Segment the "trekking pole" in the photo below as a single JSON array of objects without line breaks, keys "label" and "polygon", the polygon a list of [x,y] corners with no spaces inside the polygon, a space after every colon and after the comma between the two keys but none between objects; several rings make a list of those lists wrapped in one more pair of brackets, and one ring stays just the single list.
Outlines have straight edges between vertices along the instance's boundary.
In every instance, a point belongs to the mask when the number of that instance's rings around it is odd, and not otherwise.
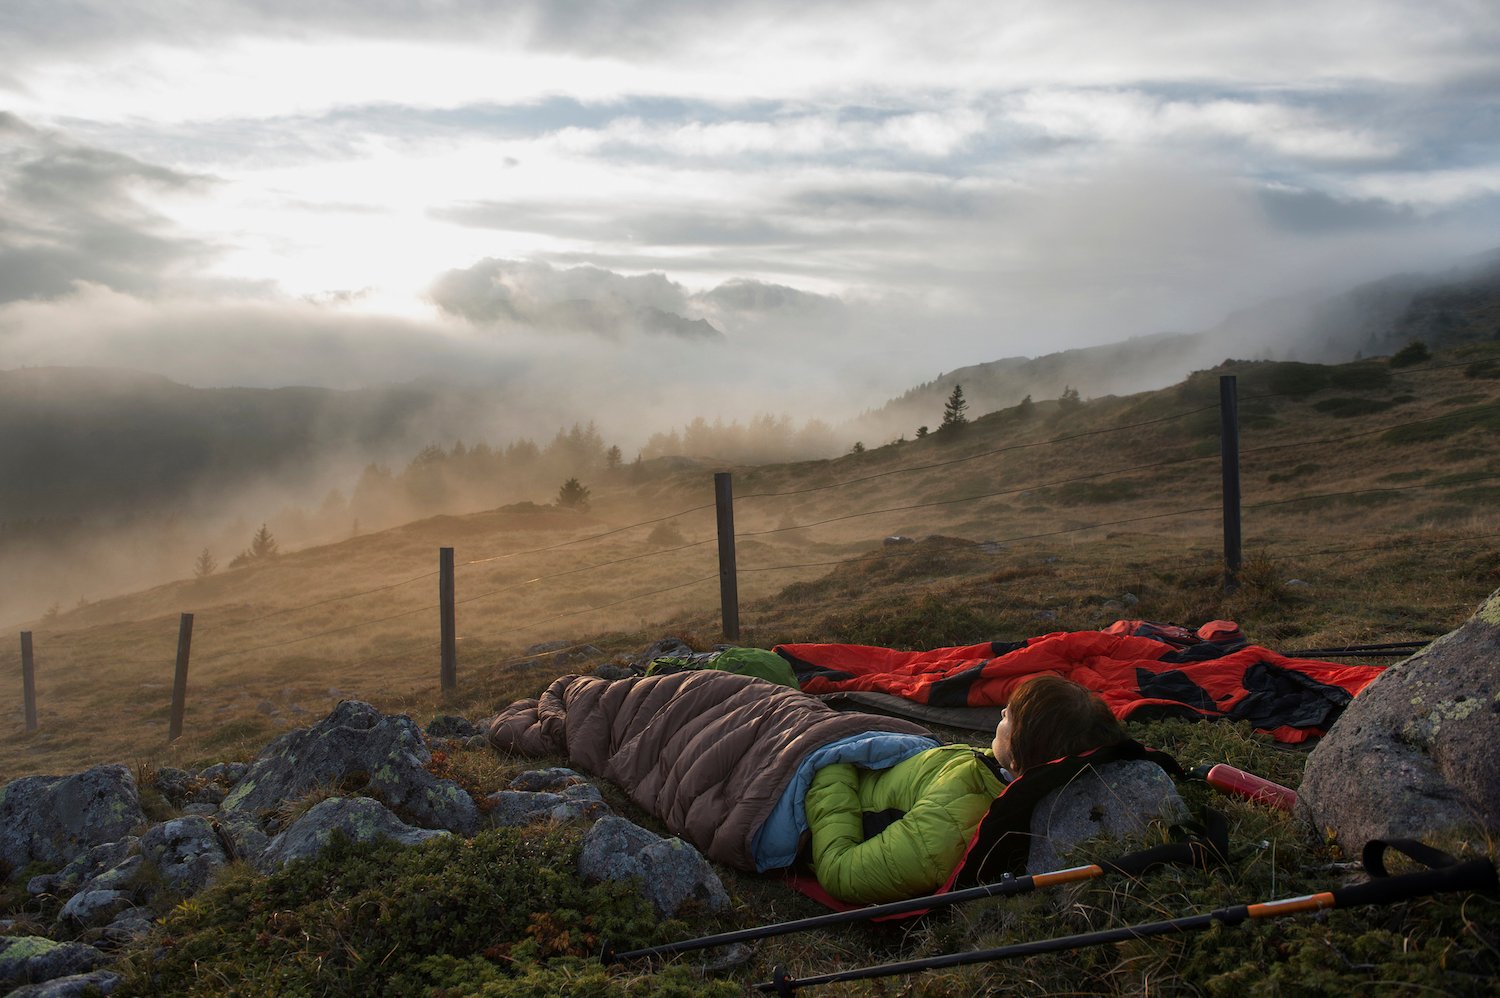
[{"label": "trekking pole", "polygon": [[915,898],[679,941],[648,948],[616,953],[606,942],[600,960],[604,963],[659,956],[805,931],[817,928],[919,912],[988,897],[1017,895],[1043,888],[1091,879],[1107,874],[1139,876],[1159,866],[1174,864],[1206,868],[1223,860],[1227,843],[1213,840],[1194,838],[1137,851],[1111,861],[1019,877],[1007,873],[1000,881],[967,889]]},{"label": "trekking pole", "polygon": [[[1444,853],[1410,840],[1373,840],[1365,846],[1363,862],[1372,879],[1366,882],[1299,897],[1226,907],[1202,914],[1044,940],[1038,940],[983,950],[867,967],[801,979],[792,978],[781,965],[773,971],[773,980],[755,985],[758,991],[787,996],[799,988],[829,983],[888,976],[1035,955],[1203,929],[1219,924],[1234,926],[1249,920],[1368,904],[1388,904],[1437,893],[1486,890],[1495,892],[1500,886],[1493,863],[1487,857],[1461,862]],[[1425,870],[1394,876],[1386,874],[1382,854],[1390,847],[1430,867]]]}]

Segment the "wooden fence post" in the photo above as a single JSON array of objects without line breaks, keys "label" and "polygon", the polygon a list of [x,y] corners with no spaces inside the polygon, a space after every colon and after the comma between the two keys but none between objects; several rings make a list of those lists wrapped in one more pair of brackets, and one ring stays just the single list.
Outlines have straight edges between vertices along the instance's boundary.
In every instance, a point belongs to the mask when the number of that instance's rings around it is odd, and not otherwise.
[{"label": "wooden fence post", "polygon": [[440,551],[440,678],[441,691],[445,695],[453,693],[456,689],[456,629],[454,547],[442,547]]},{"label": "wooden fence post", "polygon": [[1237,589],[1239,572],[1242,564],[1241,540],[1241,506],[1239,448],[1239,422],[1236,375],[1220,376],[1221,426],[1221,454],[1223,493],[1223,519],[1225,572],[1224,587],[1227,592]]},{"label": "wooden fence post", "polygon": [[21,631],[20,637],[22,673],[26,731],[30,733],[35,732],[38,728],[32,635],[31,631]]},{"label": "wooden fence post", "polygon": [[730,472],[716,472],[714,476],[715,486],[722,616],[724,637],[731,641],[739,641],[740,633],[733,509],[732,476]]},{"label": "wooden fence post", "polygon": [[189,660],[193,623],[193,613],[181,613],[169,729],[169,742],[174,741],[181,735],[183,724]]}]

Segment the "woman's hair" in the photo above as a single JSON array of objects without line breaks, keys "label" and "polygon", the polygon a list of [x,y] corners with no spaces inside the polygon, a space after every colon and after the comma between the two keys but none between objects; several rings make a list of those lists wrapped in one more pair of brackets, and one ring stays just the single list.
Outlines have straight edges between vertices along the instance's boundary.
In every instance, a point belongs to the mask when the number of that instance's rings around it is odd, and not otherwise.
[{"label": "woman's hair", "polygon": [[1018,773],[1055,759],[1126,740],[1126,732],[1100,697],[1082,686],[1055,673],[1043,673],[1021,683],[1014,691],[1006,707],[1010,722],[1010,748],[1014,770]]}]

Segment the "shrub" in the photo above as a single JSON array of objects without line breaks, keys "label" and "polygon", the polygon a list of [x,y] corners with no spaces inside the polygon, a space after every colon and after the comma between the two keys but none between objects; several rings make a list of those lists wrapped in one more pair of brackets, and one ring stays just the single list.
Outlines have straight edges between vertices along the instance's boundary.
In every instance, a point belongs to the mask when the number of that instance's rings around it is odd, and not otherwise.
[{"label": "shrub", "polygon": [[1390,357],[1390,366],[1395,369],[1414,365],[1431,359],[1431,355],[1423,340],[1414,340]]}]

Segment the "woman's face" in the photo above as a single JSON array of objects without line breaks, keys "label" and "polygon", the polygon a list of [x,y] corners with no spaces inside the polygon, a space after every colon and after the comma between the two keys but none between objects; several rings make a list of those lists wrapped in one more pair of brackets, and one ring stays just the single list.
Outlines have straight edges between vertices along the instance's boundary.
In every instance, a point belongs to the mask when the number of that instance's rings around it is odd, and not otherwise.
[{"label": "woman's face", "polygon": [[1008,710],[1002,710],[1002,717],[996,729],[992,747],[993,754],[1001,766],[1014,771],[1015,767],[1011,753],[1011,717]]}]

